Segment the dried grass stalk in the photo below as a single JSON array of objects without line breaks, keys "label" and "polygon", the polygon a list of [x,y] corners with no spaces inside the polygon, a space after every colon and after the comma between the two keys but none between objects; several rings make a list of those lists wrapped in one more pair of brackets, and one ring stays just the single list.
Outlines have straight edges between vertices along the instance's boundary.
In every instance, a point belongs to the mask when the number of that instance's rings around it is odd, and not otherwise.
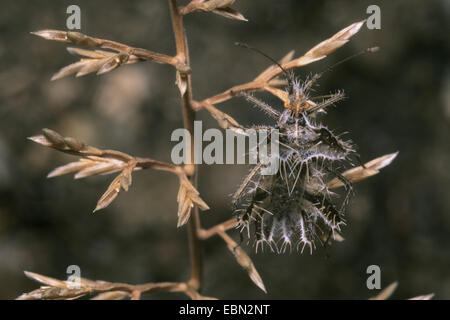
[{"label": "dried grass stalk", "polygon": [[[178,203],[178,226],[184,225],[189,219],[190,225],[188,229],[190,242],[191,274],[187,282],[175,283],[169,282],[134,285],[82,279],[80,288],[72,288],[67,282],[29,272],[24,272],[28,277],[45,285],[39,289],[22,295],[17,299],[74,299],[93,293],[93,300],[130,298],[139,300],[142,293],[154,291],[183,292],[192,299],[215,299],[200,295],[202,265],[199,239],[203,240],[217,234],[224,240],[237,261],[257,286],[266,293],[266,288],[250,257],[225,232],[237,225],[237,220],[233,218],[207,230],[201,229],[197,210],[190,219],[192,207],[204,210],[209,209],[191,182],[195,180],[196,171],[194,166],[181,167],[147,158],[134,157],[116,150],[104,150],[89,146],[73,138],[60,136],[57,132],[43,128],[43,134],[28,138],[37,143],[67,153],[81,157],[79,161],[60,166],[48,174],[49,178],[71,173],[78,179],[94,175],[100,175],[120,172],[97,203],[96,211],[106,207],[115,199],[121,190],[128,190],[132,182],[132,171],[149,168],[171,172],[179,177],[180,186],[177,199]],[[242,14],[231,8],[235,0],[193,0],[184,7],[178,7],[176,0],[168,0],[171,14],[177,51],[174,57],[108,40],[96,38],[77,32],[54,30],[43,30],[32,33],[45,39],[76,45],[112,50],[88,50],[77,48],[67,48],[70,53],[80,56],[81,60],[63,68],[52,77],[52,81],[74,74],[78,77],[95,72],[101,74],[111,71],[122,65],[143,61],[153,61],[172,65],[177,69],[176,80],[182,99],[182,106],[185,128],[192,132],[193,128],[194,113],[205,108],[222,128],[240,131],[245,129],[229,115],[217,109],[214,105],[232,98],[241,92],[266,91],[286,102],[288,94],[279,88],[286,85],[286,81],[278,77],[283,71],[276,65],[271,65],[251,82],[235,86],[221,93],[199,102],[192,100],[192,88],[190,79],[189,52],[183,25],[183,15],[196,11],[209,12],[231,19],[247,21]],[[289,52],[279,62],[285,70],[303,66],[322,59],[344,45],[355,34],[359,31],[365,21],[359,21],[343,29],[328,39],[319,43],[302,56],[294,59],[294,51]],[[343,174],[349,181],[356,182],[378,173],[378,170],[391,163],[397,153],[372,160],[365,165],[348,170]],[[381,299],[389,297],[397,286],[395,282],[373,299]],[[334,179],[327,184],[328,188],[336,188],[343,185],[340,180]],[[332,235],[336,241],[343,241],[342,237],[336,233]],[[424,295],[412,299],[428,299],[433,295]],[[307,102],[314,107],[314,101]]]},{"label": "dried grass stalk", "polygon": [[83,56],[89,59],[83,59],[79,62],[61,69],[54,77],[56,79],[62,77],[64,73],[74,74],[76,71],[78,76],[93,72],[100,74],[108,72],[127,62],[132,63],[139,61],[153,61],[159,63],[172,65],[179,71],[183,73],[189,73],[190,69],[187,65],[179,60],[178,57],[173,57],[163,54],[144,49],[132,47],[118,42],[92,37],[78,32],[55,30],[47,29],[30,33],[48,40],[56,41],[79,46],[96,47],[115,51],[114,56],[109,56],[110,52],[100,51],[95,51],[94,53],[73,48],[69,49],[69,52]]},{"label": "dried grass stalk", "polygon": [[49,173],[47,177],[51,178],[62,175],[75,173],[75,179],[79,179],[94,175],[103,175],[121,171],[119,175],[114,179],[99,200],[94,211],[95,212],[109,206],[122,190],[128,191],[132,181],[132,172],[136,170],[151,168],[157,170],[168,171],[177,175],[180,180],[180,189],[178,195],[178,201],[179,205],[178,214],[178,226],[184,225],[189,219],[192,207],[196,205],[202,210],[210,209],[206,203],[199,197],[199,193],[189,181],[181,167],[147,158],[134,157],[118,151],[112,150],[104,150],[90,146],[71,137],[64,137],[55,131],[48,129],[43,129],[43,134],[28,138],[37,143],[57,150],[66,153],[82,157],[80,160],[58,167]]},{"label": "dried grass stalk", "polygon": [[[280,60],[281,64],[285,70],[301,67],[322,59],[328,55],[335,51],[349,41],[349,39],[359,31],[364,23],[364,21],[360,21],[352,24],[337,33],[328,39],[321,42],[308,51],[302,56],[292,59],[295,52],[291,51]],[[207,105],[214,105],[228,100],[235,96],[238,92],[266,91],[274,95],[283,101],[286,101],[286,94],[281,90],[274,88],[280,84],[278,80],[274,82],[272,80],[284,72],[277,65],[272,65],[256,77],[253,81],[243,84],[235,86],[221,93],[203,100],[197,103],[200,107],[206,108]]]}]

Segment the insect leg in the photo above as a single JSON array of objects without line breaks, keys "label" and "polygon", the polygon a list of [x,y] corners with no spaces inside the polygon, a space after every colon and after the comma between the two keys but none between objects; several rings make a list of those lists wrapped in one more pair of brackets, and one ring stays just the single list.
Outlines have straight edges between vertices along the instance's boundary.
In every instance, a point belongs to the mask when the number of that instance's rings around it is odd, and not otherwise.
[{"label": "insect leg", "polygon": [[246,100],[254,104],[254,105],[258,107],[266,113],[273,118],[278,120],[281,114],[267,104],[250,94],[246,92],[238,92],[237,95],[243,96]]}]

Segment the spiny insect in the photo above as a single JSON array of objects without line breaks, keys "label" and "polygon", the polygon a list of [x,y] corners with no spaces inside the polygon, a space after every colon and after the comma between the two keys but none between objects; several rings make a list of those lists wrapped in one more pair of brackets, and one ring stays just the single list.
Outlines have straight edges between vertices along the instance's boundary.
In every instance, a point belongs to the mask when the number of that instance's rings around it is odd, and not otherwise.
[{"label": "spiny insect", "polygon": [[[274,60],[258,50],[246,45],[238,44],[259,52],[277,64],[283,71],[287,79],[287,98],[284,104],[284,111],[280,112],[248,93],[243,92],[239,93],[256,106],[264,111],[277,123],[273,126],[257,128],[276,129],[279,133],[279,171],[273,175],[263,175],[261,171],[263,167],[261,163],[255,165],[232,197],[234,213],[237,217],[241,235],[245,230],[249,239],[254,238],[256,249],[268,245],[273,251],[282,252],[296,244],[296,248],[302,252],[308,246],[312,254],[316,239],[325,244],[330,238],[340,231],[341,226],[345,224],[344,213],[353,189],[351,183],[340,172],[347,165],[352,165],[355,158],[359,163],[359,158],[351,141],[342,139],[317,120],[318,115],[325,112],[325,108],[343,99],[344,95],[340,92],[316,98],[310,96],[313,86],[322,74],[315,75],[304,81],[297,80],[292,72],[288,72]],[[338,195],[327,189],[327,182],[333,178],[338,178],[344,183],[346,190],[344,197],[339,202]]]}]

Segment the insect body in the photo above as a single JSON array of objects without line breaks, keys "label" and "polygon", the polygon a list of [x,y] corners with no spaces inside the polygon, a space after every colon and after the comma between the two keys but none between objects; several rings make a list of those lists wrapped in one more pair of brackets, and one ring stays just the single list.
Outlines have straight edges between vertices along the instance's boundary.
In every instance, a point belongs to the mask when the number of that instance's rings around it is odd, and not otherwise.
[{"label": "insect body", "polygon": [[[255,166],[233,196],[233,202],[241,231],[245,230],[250,238],[255,237],[256,250],[266,244],[273,250],[283,252],[294,245],[302,251],[307,246],[312,253],[316,240],[326,242],[329,237],[339,231],[344,222],[344,212],[352,190],[351,184],[337,170],[347,163],[351,164],[351,157],[356,153],[350,141],[344,141],[317,120],[318,113],[323,112],[324,108],[344,98],[342,93],[333,94],[319,102],[313,102],[309,95],[311,87],[319,76],[315,76],[303,83],[294,79],[292,74],[289,74],[287,95],[284,111],[279,112],[246,92],[241,94],[272,117],[277,123],[272,127],[267,128],[279,130],[279,171],[273,175],[261,175],[261,165]],[[347,193],[337,206],[337,195],[328,190],[326,182],[335,177],[342,180],[346,187]]]}]

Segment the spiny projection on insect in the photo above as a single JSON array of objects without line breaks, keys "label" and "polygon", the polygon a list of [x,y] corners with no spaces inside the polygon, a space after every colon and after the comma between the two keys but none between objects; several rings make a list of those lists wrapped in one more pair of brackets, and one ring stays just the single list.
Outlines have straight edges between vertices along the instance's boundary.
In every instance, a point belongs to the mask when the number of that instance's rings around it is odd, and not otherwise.
[{"label": "spiny projection on insect", "polygon": [[[294,78],[293,73],[287,71],[272,58],[268,57],[282,69],[287,78],[287,99],[284,105],[284,111],[280,112],[246,92],[238,93],[269,115],[277,123],[272,127],[258,127],[258,129],[276,129],[279,133],[279,152],[277,156],[279,161],[279,171],[273,175],[262,175],[262,163],[255,165],[233,196],[234,213],[237,217],[241,234],[246,231],[249,239],[254,236],[256,251],[266,245],[273,251],[282,252],[295,247],[302,252],[308,246],[311,254],[317,240],[325,245],[331,237],[337,237],[342,225],[345,224],[344,213],[353,189],[351,182],[340,173],[345,166],[353,165],[353,160],[359,162],[359,158],[351,141],[344,140],[318,121],[319,113],[325,113],[325,108],[343,99],[344,95],[340,92],[316,98],[311,97],[312,87],[321,75],[315,75],[303,81]],[[345,195],[340,198],[327,188],[327,182],[334,178],[341,180],[346,190]]]}]

